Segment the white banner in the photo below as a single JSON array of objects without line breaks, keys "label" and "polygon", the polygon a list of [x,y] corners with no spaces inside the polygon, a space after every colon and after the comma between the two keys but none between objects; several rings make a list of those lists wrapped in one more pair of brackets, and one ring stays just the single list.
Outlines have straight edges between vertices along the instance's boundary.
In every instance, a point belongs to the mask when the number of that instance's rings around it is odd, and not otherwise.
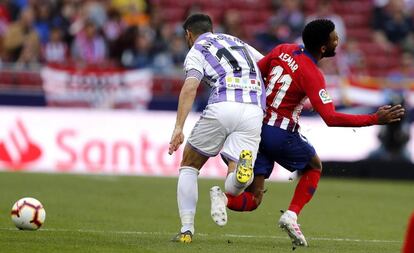
[{"label": "white banner", "polygon": [[[0,170],[20,170],[38,172],[57,172],[103,174],[163,176],[177,176],[182,153],[182,147],[172,156],[168,155],[168,145],[175,121],[175,112],[88,110],[0,107]],[[348,128],[329,128],[318,118],[309,119],[304,117],[301,122],[303,133],[315,147],[322,160],[345,160],[349,161],[363,159],[373,150],[378,147],[377,132],[379,128],[375,127],[369,127],[356,129]],[[226,173],[226,168],[219,156],[209,160],[201,172],[202,177],[224,177]],[[199,114],[190,114],[186,124],[185,132],[186,138],[198,118]],[[276,167],[271,179],[285,179],[291,174],[282,168]]]},{"label": "white banner", "polygon": [[113,108],[146,108],[152,97],[153,74],[151,70],[129,70],[107,69],[102,69],[95,67],[91,67],[83,69],[78,69],[74,67],[65,68],[43,67],[41,71],[41,75],[46,98],[49,105],[55,106],[74,107]]}]

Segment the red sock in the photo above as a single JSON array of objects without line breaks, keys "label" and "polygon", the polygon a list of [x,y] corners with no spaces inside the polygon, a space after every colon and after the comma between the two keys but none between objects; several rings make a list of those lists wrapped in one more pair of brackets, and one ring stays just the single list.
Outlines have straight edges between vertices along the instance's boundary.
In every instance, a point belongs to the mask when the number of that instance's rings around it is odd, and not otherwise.
[{"label": "red sock", "polygon": [[289,210],[295,212],[298,216],[302,209],[311,199],[316,189],[321,175],[321,171],[317,169],[309,169],[304,172],[299,181],[296,187],[292,200],[288,209]]},{"label": "red sock", "polygon": [[251,211],[255,210],[258,206],[255,200],[253,193],[249,192],[244,192],[237,196],[226,194],[228,201],[227,207],[232,210],[237,211]]},{"label": "red sock", "polygon": [[412,213],[407,229],[405,241],[403,251],[403,253],[413,253],[414,251],[414,213]]}]

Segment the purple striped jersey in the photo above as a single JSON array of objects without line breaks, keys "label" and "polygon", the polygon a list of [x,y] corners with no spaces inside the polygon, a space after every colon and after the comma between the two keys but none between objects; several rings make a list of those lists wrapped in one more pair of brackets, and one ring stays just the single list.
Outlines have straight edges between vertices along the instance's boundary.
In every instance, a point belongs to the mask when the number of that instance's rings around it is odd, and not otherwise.
[{"label": "purple striped jersey", "polygon": [[263,56],[259,52],[249,45],[241,40],[231,35],[223,34],[205,33],[199,36],[187,55],[184,64],[184,68],[187,78],[194,77],[205,82],[211,87],[211,91],[208,104],[226,101],[255,104],[265,109],[265,90],[263,80],[256,62],[260,60]]}]

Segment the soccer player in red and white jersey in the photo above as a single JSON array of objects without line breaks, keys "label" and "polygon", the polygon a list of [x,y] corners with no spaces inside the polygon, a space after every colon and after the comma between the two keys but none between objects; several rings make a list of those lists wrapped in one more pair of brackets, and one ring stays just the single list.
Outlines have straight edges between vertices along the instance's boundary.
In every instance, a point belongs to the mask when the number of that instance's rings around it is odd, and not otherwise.
[{"label": "soccer player in red and white jersey", "polygon": [[287,211],[283,213],[278,223],[281,228],[286,231],[292,240],[293,246],[308,246],[307,242],[297,223],[297,218],[305,204],[310,201],[318,185],[322,169],[322,164],[312,145],[299,132],[298,120],[305,100],[309,98],[312,105],[328,126],[345,127],[357,127],[386,124],[400,121],[404,114],[404,110],[401,105],[390,106],[388,105],[380,107],[376,113],[367,115],[353,115],[336,112],[331,98],[325,88],[325,81],[323,75],[317,66],[318,61],[325,57],[333,57],[338,43],[338,37],[333,23],[329,20],[321,19],[310,22],[304,29],[302,35],[304,46],[293,44],[282,44],[276,47],[262,59],[258,63],[262,75],[266,80],[266,111],[263,123],[259,151],[254,168],[254,181],[244,193],[238,196],[227,195],[227,208],[238,211],[251,211],[257,208],[262,199],[264,188],[264,180],[269,177],[276,162],[291,171],[297,171],[301,176]]}]

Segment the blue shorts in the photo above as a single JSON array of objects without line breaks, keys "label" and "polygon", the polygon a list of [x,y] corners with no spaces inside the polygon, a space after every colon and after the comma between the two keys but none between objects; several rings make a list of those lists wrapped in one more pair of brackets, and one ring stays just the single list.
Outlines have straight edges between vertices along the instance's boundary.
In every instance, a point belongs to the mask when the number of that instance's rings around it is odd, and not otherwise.
[{"label": "blue shorts", "polygon": [[261,140],[257,157],[254,167],[254,175],[264,175],[266,179],[271,175],[275,162],[287,169],[291,171],[304,170],[316,153],[314,148],[303,135],[297,132],[290,132],[277,127],[267,125],[263,123],[261,135]]}]

